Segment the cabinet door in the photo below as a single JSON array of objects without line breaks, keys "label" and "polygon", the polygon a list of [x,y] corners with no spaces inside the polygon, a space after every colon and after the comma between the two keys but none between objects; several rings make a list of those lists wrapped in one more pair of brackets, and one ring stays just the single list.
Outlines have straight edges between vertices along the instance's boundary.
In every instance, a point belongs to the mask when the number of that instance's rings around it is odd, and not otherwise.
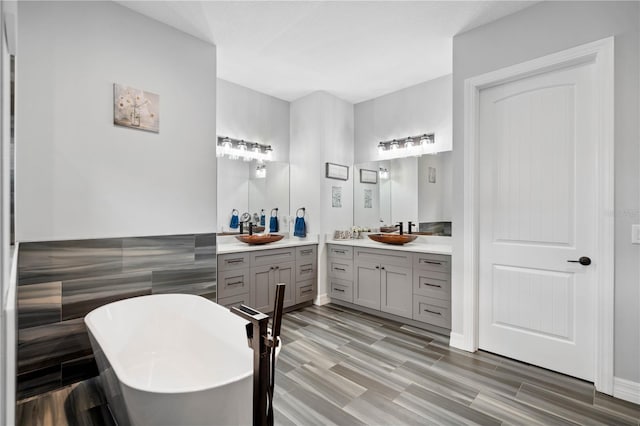
[{"label": "cabinet door", "polygon": [[380,277],[380,267],[377,263],[363,262],[358,262],[356,265],[353,300],[355,304],[361,305],[370,308],[379,310],[381,306],[380,301],[380,286],[381,282]]},{"label": "cabinet door", "polygon": [[274,266],[274,281],[269,285],[270,291],[269,297],[270,301],[270,307],[269,312],[273,310],[275,299],[275,289],[276,283],[282,283],[286,284],[285,289],[285,295],[283,304],[284,308],[295,304],[295,262],[289,262],[283,263]]},{"label": "cabinet door", "polygon": [[413,318],[413,296],[412,269],[404,267],[382,264],[380,268],[381,284],[381,311],[390,313],[407,318]]},{"label": "cabinet door", "polygon": [[259,267],[251,268],[251,307],[264,313],[270,311],[273,306],[273,299],[270,298],[270,294],[274,294],[272,288],[274,270],[272,266],[261,266]]}]

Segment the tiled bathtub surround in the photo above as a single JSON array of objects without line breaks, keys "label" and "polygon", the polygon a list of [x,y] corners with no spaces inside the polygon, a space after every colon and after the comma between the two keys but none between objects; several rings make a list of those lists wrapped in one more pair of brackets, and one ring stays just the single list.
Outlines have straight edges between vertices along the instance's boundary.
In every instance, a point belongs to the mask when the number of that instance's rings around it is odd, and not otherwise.
[{"label": "tiled bathtub surround", "polygon": [[216,300],[216,235],[212,234],[182,235],[44,242],[21,243],[18,260],[18,358],[17,400],[50,390],[94,376],[97,372],[83,318],[89,312],[99,306],[118,300],[141,295],[165,293],[186,293],[202,295],[212,300]]}]

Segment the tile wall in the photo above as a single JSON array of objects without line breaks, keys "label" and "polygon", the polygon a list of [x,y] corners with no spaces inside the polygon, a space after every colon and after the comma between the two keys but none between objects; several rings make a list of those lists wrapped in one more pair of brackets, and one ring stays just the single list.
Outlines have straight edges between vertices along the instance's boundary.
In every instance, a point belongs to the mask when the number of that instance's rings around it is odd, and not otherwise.
[{"label": "tile wall", "polygon": [[216,234],[211,234],[182,235],[24,243],[19,245],[17,306],[18,310],[17,400],[64,386],[98,374],[83,319],[86,314],[99,306],[121,299],[143,295],[165,293],[187,293],[200,295],[216,301]]}]

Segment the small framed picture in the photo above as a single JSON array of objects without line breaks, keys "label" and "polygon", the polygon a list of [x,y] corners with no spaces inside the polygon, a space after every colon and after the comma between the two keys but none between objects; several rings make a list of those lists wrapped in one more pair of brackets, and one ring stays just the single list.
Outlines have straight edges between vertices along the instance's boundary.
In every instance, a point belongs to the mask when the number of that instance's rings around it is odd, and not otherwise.
[{"label": "small framed picture", "polygon": [[361,183],[365,183],[376,184],[378,175],[377,171],[373,170],[364,169],[360,169],[360,181]]},{"label": "small framed picture", "polygon": [[431,183],[436,183],[436,168],[434,167],[428,167],[428,182]]},{"label": "small framed picture", "polygon": [[348,180],[349,174],[349,167],[347,166],[326,162],[326,177],[329,178],[341,180]]}]

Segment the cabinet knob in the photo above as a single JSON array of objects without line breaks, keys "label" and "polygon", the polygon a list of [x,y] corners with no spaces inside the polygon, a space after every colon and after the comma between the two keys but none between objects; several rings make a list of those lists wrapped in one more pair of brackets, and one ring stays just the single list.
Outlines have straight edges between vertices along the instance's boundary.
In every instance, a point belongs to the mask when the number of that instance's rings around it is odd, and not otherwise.
[{"label": "cabinet knob", "polygon": [[385,267],[381,267],[382,270],[385,270]]},{"label": "cabinet knob", "polygon": [[374,267],[377,269],[380,269],[380,267],[378,266]]}]

